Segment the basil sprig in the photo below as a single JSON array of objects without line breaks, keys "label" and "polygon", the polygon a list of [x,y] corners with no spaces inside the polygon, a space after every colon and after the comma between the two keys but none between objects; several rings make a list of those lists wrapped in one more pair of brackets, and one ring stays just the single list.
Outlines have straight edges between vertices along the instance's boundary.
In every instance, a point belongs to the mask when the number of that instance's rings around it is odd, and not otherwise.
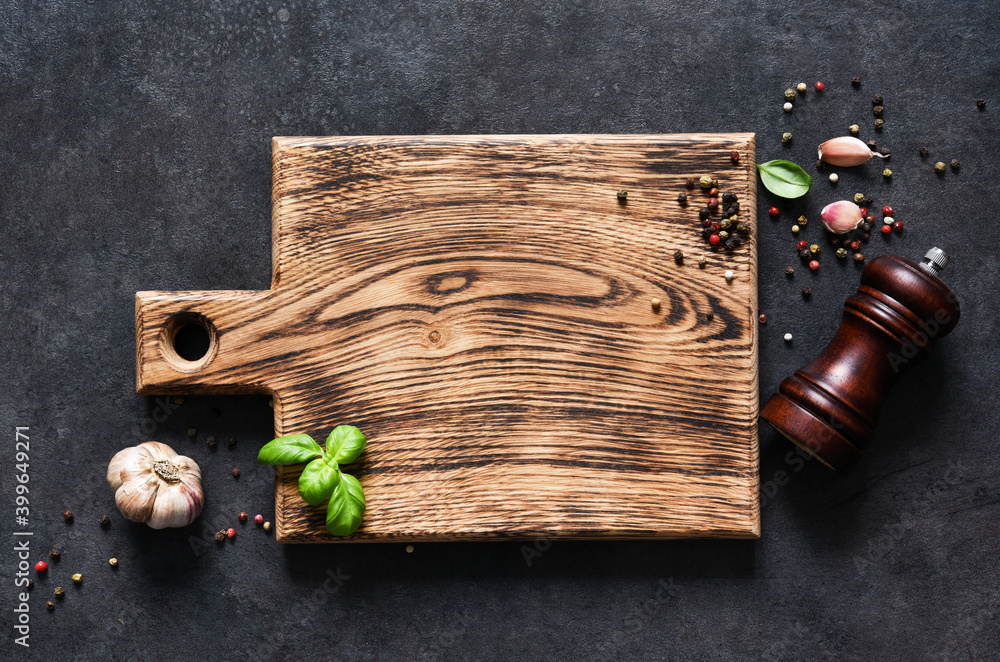
[{"label": "basil sprig", "polygon": [[352,426],[342,425],[336,427],[327,438],[324,451],[310,436],[303,434],[289,435],[272,440],[259,451],[258,462],[264,465],[286,465],[307,463],[299,479],[299,491],[304,500],[312,506],[318,506],[328,500],[326,524],[329,533],[336,536],[346,536],[358,530],[366,508],[362,487],[356,477],[341,472],[340,465],[353,463],[365,448],[366,439],[359,429]]},{"label": "basil sprig", "polygon": [[768,191],[783,198],[793,199],[805,195],[811,187],[812,179],[801,167],[792,162],[785,160],[773,160],[768,162],[756,165],[760,175],[761,182]]}]

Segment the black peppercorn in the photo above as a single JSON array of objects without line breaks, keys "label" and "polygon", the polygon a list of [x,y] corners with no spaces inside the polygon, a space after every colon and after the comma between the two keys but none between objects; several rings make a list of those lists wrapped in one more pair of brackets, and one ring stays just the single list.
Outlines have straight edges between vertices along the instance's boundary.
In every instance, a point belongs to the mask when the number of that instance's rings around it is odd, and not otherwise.
[{"label": "black peppercorn", "polygon": [[880,151],[884,158],[889,158],[891,155],[891,150],[889,147],[883,146]]},{"label": "black peppercorn", "polygon": [[857,87],[859,87],[861,83],[861,78],[858,76],[854,76],[851,81],[852,86]]},{"label": "black peppercorn", "polygon": [[749,226],[742,222],[737,222],[735,230],[739,235],[748,235],[750,231]]},{"label": "black peppercorn", "polygon": [[216,444],[216,438],[213,436],[208,436],[206,439],[206,444],[210,447],[214,447]]},{"label": "black peppercorn", "polygon": [[49,553],[50,557],[55,561],[59,561],[61,554],[60,550],[55,548],[51,548]]},{"label": "black peppercorn", "polygon": [[703,239],[709,239],[716,231],[711,227],[707,227],[702,230],[701,234]]},{"label": "black peppercorn", "polygon": [[871,205],[873,202],[873,197],[870,195],[866,195],[863,200],[863,202],[867,205]]},{"label": "black peppercorn", "polygon": [[221,543],[225,541],[226,537],[226,533],[225,530],[220,530],[215,534],[214,538],[217,543]]},{"label": "black peppercorn", "polygon": [[32,589],[34,585],[34,580],[29,578],[28,580],[27,587],[30,589]]},{"label": "black peppercorn", "polygon": [[877,106],[881,106],[883,104],[884,100],[882,95],[880,94],[875,94],[872,99],[872,101],[873,105]]},{"label": "black peppercorn", "polygon": [[732,236],[726,240],[724,244],[724,248],[731,251],[734,250],[740,246],[742,242],[739,237]]},{"label": "black peppercorn", "polygon": [[187,435],[192,438],[196,436],[197,432],[196,428],[191,427],[187,431]]},{"label": "black peppercorn", "polygon": [[981,109],[985,108],[986,102],[985,98],[978,98],[976,102],[977,108]]},{"label": "black peppercorn", "polygon": [[677,196],[677,200],[680,204],[685,205],[687,204],[687,194],[683,192],[682,192]]},{"label": "black peppercorn", "polygon": [[877,105],[873,107],[873,112],[876,117],[881,116],[883,112],[884,108],[882,105]]},{"label": "black peppercorn", "polygon": [[873,151],[877,151],[877,145],[876,140],[872,139],[867,142],[867,145],[869,149]]},{"label": "black peppercorn", "polygon": [[869,223],[865,222],[859,227],[863,230],[862,231],[867,233],[871,231],[872,225]]},{"label": "black peppercorn", "polygon": [[960,167],[960,163],[958,159],[952,159],[950,163],[952,170],[958,170]]},{"label": "black peppercorn", "polygon": [[231,448],[235,446],[236,442],[235,438],[230,436],[227,440],[227,446]]},{"label": "black peppercorn", "polygon": [[811,288],[807,286],[808,287],[803,287],[802,292],[802,296],[807,297],[811,296]]},{"label": "black peppercorn", "polygon": [[721,216],[722,219],[729,219],[733,214],[733,212],[727,209],[728,210],[724,210]]},{"label": "black peppercorn", "polygon": [[690,190],[694,189],[695,184],[695,180],[692,178],[688,178],[686,182],[686,188]]},{"label": "black peppercorn", "polygon": [[73,512],[68,510],[63,513],[63,519],[68,523],[72,522],[74,518]]},{"label": "black peppercorn", "polygon": [[682,264],[684,259],[683,251],[677,250],[674,253],[674,259],[677,264]]},{"label": "black peppercorn", "polygon": [[724,205],[730,205],[735,202],[736,202],[737,198],[736,194],[729,192],[723,193],[722,197],[722,201]]},{"label": "black peppercorn", "polygon": [[799,254],[800,258],[804,259],[808,259],[807,260],[812,258],[812,254],[809,249],[810,248],[805,248],[798,252],[800,253]]},{"label": "black peppercorn", "polygon": [[623,204],[627,202],[628,193],[625,189],[617,191],[617,199],[619,203]]},{"label": "black peppercorn", "polygon": [[786,276],[790,276],[794,275],[794,268],[791,266],[786,266],[785,271]]},{"label": "black peppercorn", "polygon": [[706,317],[709,322],[710,321],[714,320],[714,313],[715,312],[711,311],[706,314]]},{"label": "black peppercorn", "polygon": [[929,151],[927,147],[921,147],[919,152],[921,157],[927,157],[929,153]]},{"label": "black peppercorn", "polygon": [[703,221],[707,219],[711,216],[711,211],[707,206],[699,210],[699,219]]},{"label": "black peppercorn", "polygon": [[101,526],[108,526],[110,523],[110,519],[107,514],[102,514],[99,519],[99,522]]}]

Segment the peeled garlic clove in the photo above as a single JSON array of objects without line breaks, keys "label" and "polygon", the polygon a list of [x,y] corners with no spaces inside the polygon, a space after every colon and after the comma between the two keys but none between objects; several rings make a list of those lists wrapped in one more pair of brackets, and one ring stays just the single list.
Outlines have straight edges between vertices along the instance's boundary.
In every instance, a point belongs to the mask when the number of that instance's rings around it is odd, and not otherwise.
[{"label": "peeled garlic clove", "polygon": [[880,154],[869,149],[867,145],[860,139],[848,136],[830,139],[818,146],[818,158],[834,166],[849,167],[859,165],[864,163],[874,156],[884,157]]},{"label": "peeled garlic clove", "polygon": [[827,205],[821,212],[821,219],[826,228],[830,231],[836,234],[843,234],[855,229],[861,224],[863,217],[859,206],[851,201],[839,201]]}]

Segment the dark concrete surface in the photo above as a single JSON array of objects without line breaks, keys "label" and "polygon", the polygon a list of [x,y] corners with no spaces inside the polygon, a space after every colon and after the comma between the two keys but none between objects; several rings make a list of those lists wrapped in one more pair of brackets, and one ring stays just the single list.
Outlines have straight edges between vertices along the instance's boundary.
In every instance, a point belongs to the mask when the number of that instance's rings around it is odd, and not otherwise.
[{"label": "dark concrete surface", "polygon": [[[126,3],[95,1],[0,2],[0,500],[3,660],[277,659],[999,660],[1000,465],[997,211],[1000,5],[992,2],[601,2],[298,2]],[[760,193],[760,304],[770,319],[759,335],[762,400],[789,373],[818,352],[837,327],[842,300],[857,286],[857,266],[836,261],[827,245],[816,274],[798,266],[788,228],[800,212],[812,218],[804,238],[822,239],[817,212],[827,202],[864,190],[908,224],[903,236],[875,237],[863,250],[869,258],[888,251],[914,257],[936,244],[953,256],[945,277],[962,299],[962,323],[891,395],[875,443],[855,472],[843,478],[788,454],[792,447],[766,426],[761,428],[762,536],[758,541],[570,542],[509,543],[400,545],[282,546],[253,526],[234,524],[240,509],[274,519],[270,469],[255,467],[256,450],[271,437],[267,397],[191,397],[164,416],[156,401],[134,393],[133,295],[139,289],[262,289],[269,286],[270,140],[273,135],[482,133],[755,131],[760,161],[786,156],[814,170],[814,146],[856,122],[891,150],[892,184],[883,183],[878,163],[843,174],[836,190],[820,175],[811,193],[772,222],[765,213],[774,200]],[[208,507],[191,528],[156,532],[118,517],[103,471],[115,450],[155,437],[196,458],[203,470]],[[30,650],[15,645],[14,427],[30,426],[30,523],[32,563],[54,545],[64,553],[30,593]],[[825,81],[826,93],[808,92],[790,116],[782,112],[782,90],[798,81]],[[223,524],[233,523],[240,533],[232,544],[191,545]],[[885,94],[885,131],[874,134],[870,97]],[[936,176],[930,162],[960,158],[960,172]],[[56,584],[68,588],[53,614],[43,608]],[[209,434],[237,439],[210,452],[204,441]],[[77,514],[70,527],[60,517],[67,507]],[[68,582],[73,571],[86,576],[80,588]],[[97,524],[102,512],[113,516],[107,531]],[[786,129],[795,133],[790,146],[778,142]]]}]

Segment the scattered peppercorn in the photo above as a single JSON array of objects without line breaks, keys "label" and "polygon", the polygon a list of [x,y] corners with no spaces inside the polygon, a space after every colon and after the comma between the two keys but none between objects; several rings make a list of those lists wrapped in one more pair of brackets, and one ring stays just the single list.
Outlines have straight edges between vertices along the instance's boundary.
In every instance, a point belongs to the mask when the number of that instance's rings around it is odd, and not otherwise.
[{"label": "scattered peppercorn", "polygon": [[74,518],[72,511],[67,510],[62,515],[64,520],[68,523],[72,522]]},{"label": "scattered peppercorn", "polygon": [[787,343],[791,342],[793,339],[793,335],[790,333],[785,333],[783,337],[784,341]]},{"label": "scattered peppercorn", "polygon": [[173,398],[173,402],[177,405],[182,405],[185,401],[183,396],[174,396]]},{"label": "scattered peppercorn", "polygon": [[719,193],[719,189],[713,186],[713,187],[709,189],[708,194],[711,197],[718,197]]},{"label": "scattered peppercorn", "polygon": [[852,86],[857,87],[859,87],[861,83],[861,78],[858,76],[854,76],[851,81]]},{"label": "scattered peppercorn", "polygon": [[187,430],[187,435],[191,438],[195,437],[197,434],[197,429],[192,427]]},{"label": "scattered peppercorn", "polygon": [[874,121],[874,126],[875,130],[880,131],[884,128],[884,120],[883,120],[879,118]]},{"label": "scattered peppercorn", "polygon": [[776,207],[770,207],[769,210],[769,214],[772,218],[776,218],[780,215],[780,210]]},{"label": "scattered peppercorn", "polygon": [[408,553],[413,553],[415,548],[412,544],[409,544],[405,546],[405,552]]},{"label": "scattered peppercorn", "polygon": [[814,85],[815,89],[820,92],[823,91],[823,90],[825,86],[823,82],[819,81],[817,81]]},{"label": "scattered peppercorn", "polygon": [[49,612],[54,611],[55,606],[53,602],[51,601],[47,601],[46,603],[46,607]]},{"label": "scattered peppercorn", "polygon": [[256,516],[255,514],[254,520],[255,524],[259,525],[262,524],[263,520],[263,516],[261,514],[257,514]]},{"label": "scattered peppercorn", "polygon": [[226,536],[225,530],[221,530],[215,533],[214,539],[217,543],[221,543],[225,540]]},{"label": "scattered peppercorn", "polygon": [[810,254],[815,255],[819,253],[820,252],[820,248],[818,244],[813,244],[809,246],[809,248]]},{"label": "scattered peppercorn", "polygon": [[118,563],[118,559],[113,557],[109,559],[109,565],[112,567],[117,567]]},{"label": "scattered peppercorn", "polygon": [[686,205],[687,203],[687,194],[683,192],[681,192],[677,197],[677,201],[682,205]]},{"label": "scattered peppercorn", "polygon": [[836,257],[840,259],[842,259],[846,258],[848,254],[847,250],[842,247],[836,250]]},{"label": "scattered peppercorn", "polygon": [[694,188],[695,184],[695,180],[692,178],[688,178],[686,181],[685,185],[687,189],[691,190]]},{"label": "scattered peppercorn", "polygon": [[794,234],[798,234],[799,230],[800,232],[800,228],[797,224],[791,226],[791,232]]},{"label": "scattered peppercorn", "polygon": [[733,280],[734,276],[734,272],[731,270],[727,270],[724,274],[725,279],[727,282],[731,282]]},{"label": "scattered peppercorn", "polygon": [[862,193],[856,193],[854,196],[854,202],[859,205],[864,201],[865,197],[866,196]]},{"label": "scattered peppercorn", "polygon": [[838,174],[836,173],[831,173],[829,176],[829,181],[834,184],[838,182],[839,178]]},{"label": "scattered peppercorn", "polygon": [[211,447],[215,447],[217,442],[215,437],[213,436],[209,436],[206,438],[206,442],[207,446]]},{"label": "scattered peppercorn", "polygon": [[893,230],[898,233],[902,232],[904,228],[903,222],[901,221],[896,221],[892,226]]},{"label": "scattered peppercorn", "polygon": [[793,104],[789,102],[785,102],[783,105],[783,110],[786,112],[791,112],[793,109]]},{"label": "scattered peppercorn", "polygon": [[883,177],[887,178],[891,178],[893,173],[891,169],[887,168],[885,168],[882,173]]},{"label": "scattered peppercorn", "polygon": [[706,315],[707,322],[708,321],[713,321],[715,316],[713,311],[709,311]]},{"label": "scattered peppercorn", "polygon": [[715,245],[719,245],[721,242],[721,238],[718,233],[714,233],[709,236],[709,243],[714,246]]},{"label": "scattered peppercorn", "polygon": [[704,175],[700,177],[699,181],[701,188],[705,189],[709,189],[713,187],[714,182],[711,176]]},{"label": "scattered peppercorn", "polygon": [[759,316],[759,323],[762,324],[766,324],[767,322],[767,318],[766,314],[761,313]]},{"label": "scattered peppercorn", "polygon": [[872,102],[874,106],[882,105],[884,102],[883,96],[880,94],[875,94],[872,99]]},{"label": "scattered peppercorn", "polygon": [[248,516],[246,512],[240,512],[238,516],[238,519],[240,523],[244,523],[248,521]]},{"label": "scattered peppercorn", "polygon": [[61,551],[55,548],[52,548],[49,553],[50,557],[55,561],[57,561],[60,559]]},{"label": "scattered peppercorn", "polygon": [[698,262],[698,266],[703,269],[706,265],[707,264],[707,260],[704,256],[700,256]]},{"label": "scattered peppercorn", "polygon": [[34,583],[33,579],[29,578],[28,581],[27,586],[29,589],[33,589]]},{"label": "scattered peppercorn", "polygon": [[850,242],[850,248],[855,251],[857,251],[860,247],[860,243],[858,240],[854,240]]},{"label": "scattered peppercorn", "polygon": [[819,268],[819,262],[816,260],[811,260],[808,265],[811,270],[815,270]]},{"label": "scattered peppercorn", "polygon": [[891,216],[894,214],[894,210],[891,206],[887,205],[883,207],[882,211],[885,216]]},{"label": "scattered peppercorn", "polygon": [[230,527],[226,531],[226,536],[230,539],[234,538],[236,534],[236,533],[235,529]]},{"label": "scattered peppercorn", "polygon": [[65,589],[61,586],[57,586],[54,590],[54,594],[58,597],[63,597],[65,592]]},{"label": "scattered peppercorn", "polygon": [[920,152],[920,157],[924,157],[928,156],[929,152],[928,148],[926,147],[921,147]]},{"label": "scattered peppercorn", "polygon": [[625,189],[617,191],[617,199],[619,203],[623,203],[627,202],[628,193]]},{"label": "scattered peppercorn", "polygon": [[39,561],[35,564],[34,569],[39,573],[43,573],[47,571],[48,567],[47,563],[44,561]]},{"label": "scattered peppercorn", "polygon": [[840,240],[836,235],[830,237],[830,242],[832,246],[837,246]]},{"label": "scattered peppercorn", "polygon": [[801,251],[803,249],[808,248],[808,243],[804,240],[799,240],[797,243],[797,250]]},{"label": "scattered peppercorn", "polygon": [[802,292],[802,296],[807,297],[811,296],[811,288],[807,286],[808,287],[803,287]]},{"label": "scattered peppercorn", "polygon": [[883,146],[880,151],[883,156],[883,158],[887,158],[891,157],[891,153],[892,153],[890,148],[886,146]]},{"label": "scattered peppercorn", "polygon": [[873,114],[877,117],[881,116],[884,110],[884,107],[880,105],[876,105],[873,109]]},{"label": "scattered peppercorn", "polygon": [[798,225],[802,226],[806,226],[808,222],[808,218],[803,215],[800,215],[797,220]]},{"label": "scattered peppercorn", "polygon": [[79,585],[82,581],[82,574],[80,573],[74,573],[71,578],[74,583],[75,584]]},{"label": "scattered peppercorn", "polygon": [[986,102],[985,98],[978,98],[976,102],[977,108],[981,109],[985,109]]},{"label": "scattered peppercorn", "polygon": [[729,232],[724,230],[719,230],[718,235],[723,241],[729,238]]},{"label": "scattered peppercorn", "polygon": [[788,101],[794,101],[796,94],[796,90],[792,88],[787,88],[784,93],[784,98]]},{"label": "scattered peppercorn", "polygon": [[957,171],[960,167],[960,161],[957,159],[952,159],[950,163],[951,168],[953,171]]},{"label": "scattered peppercorn", "polygon": [[234,478],[239,478],[240,474],[240,470],[237,468],[232,469],[232,474]]},{"label": "scattered peppercorn", "polygon": [[867,142],[867,144],[868,148],[873,151],[877,151],[877,144],[876,140],[872,139]]},{"label": "scattered peppercorn", "polygon": [[108,515],[104,514],[102,514],[99,519],[99,521],[100,525],[105,527],[109,525],[110,525],[110,519]]},{"label": "scattered peppercorn", "polygon": [[944,162],[935,162],[934,168],[937,173],[944,173],[946,168],[946,166]]},{"label": "scattered peppercorn", "polygon": [[860,128],[858,124],[854,124],[849,126],[849,131],[852,135],[856,135],[860,132]]},{"label": "scattered peppercorn", "polygon": [[881,229],[882,234],[887,236],[891,233],[892,229],[892,225],[883,225]]},{"label": "scattered peppercorn", "polygon": [[708,208],[713,211],[719,207],[719,203],[717,197],[710,197],[707,203]]},{"label": "scattered peppercorn", "polygon": [[650,301],[653,312],[659,312],[661,306],[661,302],[659,298],[654,298]]},{"label": "scattered peppercorn", "polygon": [[734,150],[733,149],[730,153],[730,157],[733,162],[738,162],[740,158],[740,155],[738,151]]},{"label": "scattered peppercorn", "polygon": [[803,259],[803,260],[807,260],[811,258],[812,254],[810,253],[808,248],[804,248],[799,251],[799,257]]},{"label": "scattered peppercorn", "polygon": [[793,137],[791,132],[784,132],[782,135],[781,142],[783,143],[787,143],[791,142]]},{"label": "scattered peppercorn", "polygon": [[794,268],[791,266],[786,266],[785,271],[786,276],[790,276],[794,275]]},{"label": "scattered peppercorn", "polygon": [[704,206],[699,212],[699,217],[702,221],[706,220],[710,217],[711,213],[710,209]]},{"label": "scattered peppercorn", "polygon": [[268,521],[269,522],[264,522],[263,526],[263,530],[266,532],[270,532],[272,526],[270,522]]},{"label": "scattered peppercorn", "polygon": [[684,259],[684,255],[682,251],[678,250],[677,249],[674,253],[674,259],[677,264],[682,264]]},{"label": "scattered peppercorn", "polygon": [[854,253],[853,258],[855,262],[860,262],[864,261],[865,257],[862,253],[858,252]]}]

